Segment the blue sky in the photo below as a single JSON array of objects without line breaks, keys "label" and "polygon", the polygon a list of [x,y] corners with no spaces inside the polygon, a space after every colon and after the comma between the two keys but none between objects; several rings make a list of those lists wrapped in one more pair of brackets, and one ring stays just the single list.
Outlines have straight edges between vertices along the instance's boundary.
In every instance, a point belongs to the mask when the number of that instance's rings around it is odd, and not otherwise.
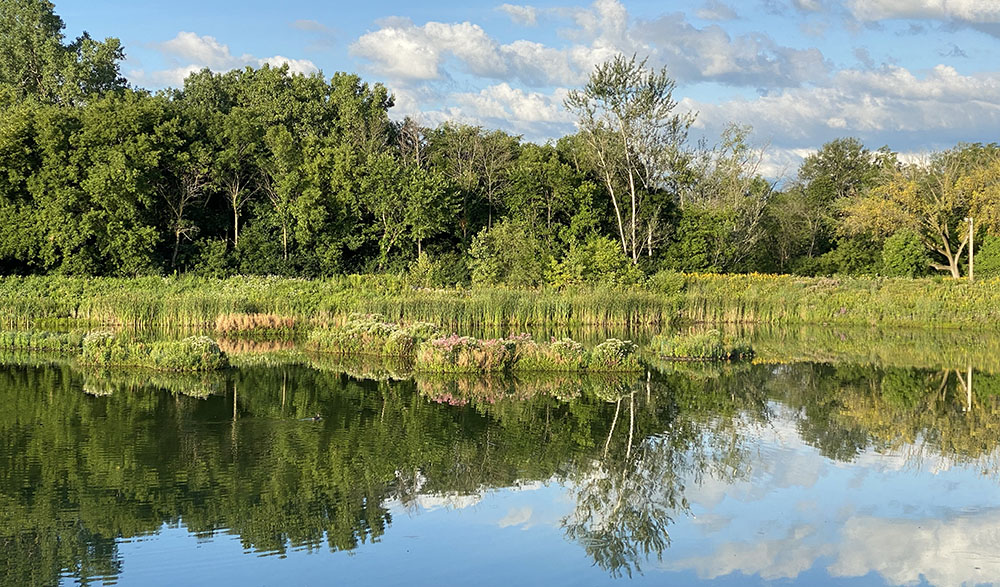
[{"label": "blue sky", "polygon": [[678,83],[679,108],[698,111],[697,134],[712,140],[729,121],[753,125],[757,142],[768,145],[768,175],[793,175],[801,157],[833,138],[856,135],[873,149],[885,144],[902,153],[917,154],[949,147],[960,141],[995,141],[1000,134],[1000,0],[698,0],[690,1],[612,0],[517,3],[441,0],[433,2],[202,1],[179,0],[165,4],[99,0],[56,0],[56,9],[67,24],[67,37],[86,30],[96,37],[117,36],[124,42],[128,58],[122,70],[135,85],[154,89],[181,84],[185,73],[204,66],[217,70],[287,61],[295,71],[351,71],[389,86],[398,98],[393,117],[412,115],[428,126],[451,120],[501,128],[540,142],[573,131],[573,121],[560,106],[567,89],[582,86],[592,66],[618,52],[648,56],[653,65],[665,66]]}]

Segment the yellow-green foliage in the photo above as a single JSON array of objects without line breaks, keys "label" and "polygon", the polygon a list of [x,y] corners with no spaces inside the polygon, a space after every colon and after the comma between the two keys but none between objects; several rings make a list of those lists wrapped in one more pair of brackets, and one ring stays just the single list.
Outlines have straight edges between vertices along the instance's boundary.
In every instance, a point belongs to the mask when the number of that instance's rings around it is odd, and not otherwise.
[{"label": "yellow-green foliage", "polygon": [[750,344],[742,340],[725,337],[717,329],[708,331],[655,336],[650,343],[650,351],[658,357],[685,360],[744,360],[753,358],[754,352]]},{"label": "yellow-green foliage", "polygon": [[88,334],[83,340],[80,363],[101,367],[140,367],[168,371],[209,371],[229,367],[228,358],[220,349],[216,342],[206,336],[195,336],[177,341],[158,341],[149,343],[136,341],[107,331],[96,331]]},{"label": "yellow-green foliage", "polygon": [[966,281],[936,278],[919,279],[899,278],[814,278],[752,274],[746,275],[706,275],[687,275],[681,318],[695,322],[736,322],[781,324],[796,323],[889,326],[910,326],[995,328],[1000,325],[1000,279],[983,280],[972,283]]},{"label": "yellow-green foliage", "polygon": [[440,332],[436,325],[424,322],[417,322],[404,326],[383,321],[380,315],[352,315],[344,325],[315,329],[309,334],[308,343],[314,349],[325,352],[347,355],[368,355],[398,357],[411,357],[417,345],[422,342],[440,336]]}]

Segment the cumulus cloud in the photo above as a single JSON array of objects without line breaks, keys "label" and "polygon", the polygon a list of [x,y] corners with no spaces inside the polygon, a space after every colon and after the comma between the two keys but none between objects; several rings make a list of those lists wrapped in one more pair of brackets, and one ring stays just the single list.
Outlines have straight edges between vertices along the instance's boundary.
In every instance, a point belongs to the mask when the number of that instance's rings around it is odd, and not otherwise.
[{"label": "cumulus cloud", "polygon": [[1000,23],[1000,3],[986,0],[850,0],[848,6],[854,17],[863,21],[874,21],[892,19],[917,19],[954,20],[972,23]]},{"label": "cumulus cloud", "polygon": [[700,113],[695,125],[709,136],[716,135],[730,121],[735,118],[754,127],[761,138],[770,141],[785,163],[792,163],[794,153],[843,136],[856,136],[874,147],[889,143],[895,150],[912,151],[950,147],[959,141],[991,141],[1000,131],[1000,74],[992,73],[962,75],[952,67],[939,65],[920,76],[900,66],[885,66],[870,70],[846,69],[833,75],[828,83],[811,87],[790,88],[753,99],[737,99],[715,103],[684,99],[679,107]]},{"label": "cumulus cloud", "polygon": [[538,10],[534,6],[505,4],[499,5],[498,10],[506,13],[511,19],[515,23],[527,26],[537,26]]},{"label": "cumulus cloud", "polygon": [[[417,107],[417,111],[395,112],[395,116],[417,115],[422,124],[434,126],[447,121],[500,129],[523,136],[526,140],[539,142],[574,132],[573,118],[560,106],[568,90],[560,88],[551,93],[531,92],[503,83],[487,87],[477,92],[456,92],[436,96],[424,89],[414,89],[408,86],[393,88],[399,104],[399,96],[409,108]],[[428,102],[444,103],[448,105],[440,108],[426,108]]]},{"label": "cumulus cloud", "polygon": [[273,66],[288,65],[291,72],[305,74],[317,72],[318,68],[310,60],[289,58],[279,55],[261,58],[248,54],[234,55],[228,46],[211,36],[202,36],[192,32],[181,31],[176,37],[154,46],[174,65],[166,69],[149,72],[142,70],[132,70],[129,75],[135,81],[157,87],[183,85],[183,80],[192,72],[207,68],[217,71],[224,71],[249,66],[260,67],[266,64]]},{"label": "cumulus cloud", "polygon": [[710,81],[739,86],[764,87],[792,87],[820,80],[831,70],[831,66],[817,48],[799,49],[782,46],[766,35],[757,33],[732,37],[718,24],[699,29],[686,21],[682,13],[663,15],[655,20],[639,22],[632,33],[638,45],[651,47],[656,61],[666,64],[674,76],[683,81]]},{"label": "cumulus cloud", "polygon": [[[381,28],[361,36],[351,47],[352,53],[368,62],[377,73],[396,80],[435,80],[445,78],[444,63],[454,58],[466,74],[505,81],[516,80],[533,88],[583,84],[595,65],[619,53],[649,55],[651,64],[668,66],[673,76],[683,82],[706,81],[774,87],[794,86],[827,72],[830,66],[818,49],[798,49],[782,46],[761,32],[732,37],[716,24],[701,28],[691,25],[680,12],[650,20],[633,20],[620,0],[597,0],[590,7],[565,11],[576,27],[562,33],[573,42],[569,46],[555,47],[524,39],[505,44],[500,43],[479,26],[471,23],[450,23],[430,22],[420,26],[402,18],[382,22]],[[710,2],[709,6],[722,7],[722,3]]]}]

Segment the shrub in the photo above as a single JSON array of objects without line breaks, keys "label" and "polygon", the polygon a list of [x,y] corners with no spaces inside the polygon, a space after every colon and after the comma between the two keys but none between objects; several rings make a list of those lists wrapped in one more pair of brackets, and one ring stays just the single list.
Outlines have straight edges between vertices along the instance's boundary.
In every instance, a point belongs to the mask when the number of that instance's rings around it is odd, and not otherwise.
[{"label": "shrub", "polygon": [[88,334],[83,340],[80,361],[85,364],[101,367],[142,367],[170,371],[208,371],[226,368],[229,364],[228,358],[215,341],[205,336],[194,336],[178,341],[159,341],[151,343],[145,343],[127,339],[108,331],[96,331]]},{"label": "shrub", "polygon": [[982,240],[974,252],[974,271],[977,276],[993,278],[1000,277],[1000,237],[996,236],[988,236]]},{"label": "shrub", "polygon": [[729,340],[715,329],[700,333],[679,334],[672,336],[659,335],[653,338],[650,344],[652,352],[662,358],[699,360],[734,360],[749,359],[753,357],[753,351],[749,344],[743,341],[737,341]]},{"label": "shrub", "polygon": [[685,274],[674,271],[663,269],[649,277],[647,287],[656,292],[668,295],[678,295],[683,292],[685,285]]},{"label": "shrub", "polygon": [[615,339],[609,339],[598,345],[591,351],[588,366],[589,371],[624,371],[641,370],[642,366],[636,355],[637,345],[631,341]]},{"label": "shrub", "polygon": [[379,315],[360,315],[354,314],[343,326],[337,327],[316,329],[309,334],[308,344],[321,351],[348,355],[356,354],[410,358],[417,344],[441,335],[437,325],[426,322],[415,322],[405,327],[394,323],[384,322]]},{"label": "shrub", "polygon": [[474,237],[469,250],[472,283],[479,285],[493,285],[502,283],[513,287],[533,286],[542,282],[547,261],[545,251],[540,241],[522,226],[511,220],[505,220],[489,229],[484,229]]},{"label": "shrub", "polygon": [[589,361],[588,353],[580,343],[568,338],[553,340],[548,344],[539,344],[529,339],[517,343],[517,358],[512,368],[519,372],[544,371],[579,371],[587,368]]},{"label": "shrub", "polygon": [[910,229],[901,229],[888,238],[884,243],[882,253],[883,270],[886,275],[898,277],[914,277],[926,272],[929,262],[925,248],[918,235]]},{"label": "shrub", "polygon": [[558,287],[569,285],[590,284],[627,285],[638,283],[643,277],[642,271],[626,257],[619,243],[607,237],[592,235],[583,245],[572,244],[561,260],[557,262],[553,259],[547,273],[549,283]]},{"label": "shrub", "polygon": [[420,345],[415,358],[414,368],[418,371],[467,373],[484,372],[497,372],[509,370],[513,363],[517,343],[503,339],[480,340],[473,338],[453,334],[449,336],[432,340]]}]

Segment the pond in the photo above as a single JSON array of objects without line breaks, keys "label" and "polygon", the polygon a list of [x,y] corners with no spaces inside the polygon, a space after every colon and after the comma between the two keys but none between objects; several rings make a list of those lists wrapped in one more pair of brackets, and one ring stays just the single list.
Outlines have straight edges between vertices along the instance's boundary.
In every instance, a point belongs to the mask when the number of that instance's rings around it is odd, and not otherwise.
[{"label": "pond", "polygon": [[22,355],[0,361],[0,583],[4,585],[89,584],[145,585],[208,584],[607,585],[771,583],[889,585],[986,583],[1000,578],[1000,375],[980,364],[911,366],[874,362],[793,362],[727,366],[664,364],[631,376],[424,377],[336,364],[248,366],[211,376],[89,372],[58,359]]}]

